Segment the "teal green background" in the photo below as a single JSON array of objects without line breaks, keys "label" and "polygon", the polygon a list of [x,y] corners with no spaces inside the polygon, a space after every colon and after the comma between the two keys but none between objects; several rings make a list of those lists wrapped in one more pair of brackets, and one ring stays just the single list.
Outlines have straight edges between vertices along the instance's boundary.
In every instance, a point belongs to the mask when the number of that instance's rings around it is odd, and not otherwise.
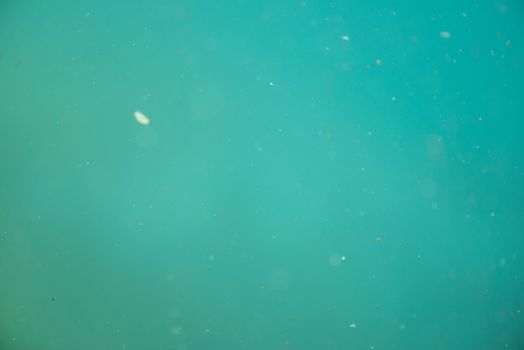
[{"label": "teal green background", "polygon": [[[524,349],[524,4],[520,1],[276,1],[11,1],[0,2],[0,350],[166,349],[181,350],[294,349],[301,350],[356,349]],[[143,126],[132,117],[137,109],[150,117],[151,125]]]}]

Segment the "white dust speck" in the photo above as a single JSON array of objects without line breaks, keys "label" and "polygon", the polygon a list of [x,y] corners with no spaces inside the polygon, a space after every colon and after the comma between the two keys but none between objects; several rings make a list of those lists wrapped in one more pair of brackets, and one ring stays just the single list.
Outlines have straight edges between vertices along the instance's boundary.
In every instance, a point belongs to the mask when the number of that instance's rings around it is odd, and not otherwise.
[{"label": "white dust speck", "polygon": [[348,42],[349,42],[349,36],[347,35],[342,35],[341,38],[343,41]]},{"label": "white dust speck", "polygon": [[178,326],[174,326],[171,328],[171,332],[175,337],[179,337],[184,335],[184,333],[182,327]]},{"label": "white dust speck", "polygon": [[440,33],[440,37],[443,39],[449,39],[451,37],[451,33],[448,31],[441,31]]},{"label": "white dust speck", "polygon": [[346,258],[345,256],[342,256],[338,254],[331,254],[329,257],[328,261],[330,265],[336,267],[340,265]]},{"label": "white dust speck", "polygon": [[135,111],[134,114],[134,116],[137,122],[143,125],[149,125],[150,123],[150,119],[145,115],[141,112],[139,111]]},{"label": "white dust speck", "polygon": [[352,328],[356,328],[357,324],[356,326],[356,322],[355,324],[354,322],[350,324],[349,327]]}]

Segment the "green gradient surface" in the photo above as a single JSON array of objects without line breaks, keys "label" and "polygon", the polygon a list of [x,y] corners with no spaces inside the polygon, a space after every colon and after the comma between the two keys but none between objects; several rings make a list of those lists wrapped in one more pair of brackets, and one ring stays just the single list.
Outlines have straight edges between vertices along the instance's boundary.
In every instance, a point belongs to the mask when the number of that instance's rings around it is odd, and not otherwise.
[{"label": "green gradient surface", "polygon": [[[307,1],[59,1],[0,1],[0,350],[213,350],[267,350],[524,349],[524,339],[524,6],[521,1]],[[150,118],[150,125],[140,125],[132,115],[138,109]]]}]

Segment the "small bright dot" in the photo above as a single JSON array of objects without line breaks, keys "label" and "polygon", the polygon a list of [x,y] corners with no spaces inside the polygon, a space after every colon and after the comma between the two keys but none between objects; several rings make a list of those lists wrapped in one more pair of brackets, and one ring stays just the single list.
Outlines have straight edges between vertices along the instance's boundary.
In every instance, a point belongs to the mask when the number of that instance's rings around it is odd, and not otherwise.
[{"label": "small bright dot", "polygon": [[348,42],[349,42],[349,36],[347,35],[342,35],[341,38],[343,41]]},{"label": "small bright dot", "polygon": [[339,254],[333,254],[331,255],[330,255],[328,260],[330,265],[336,267],[340,265],[343,259],[342,258]]},{"label": "small bright dot", "polygon": [[139,111],[135,111],[137,112],[134,112],[134,116],[137,122],[143,125],[148,125],[150,124],[150,120],[146,115]]},{"label": "small bright dot", "polygon": [[351,328],[356,328],[356,324],[354,323],[352,323],[348,326]]},{"label": "small bright dot", "polygon": [[447,31],[441,31],[440,33],[440,37],[443,39],[449,39],[451,37],[451,33]]}]

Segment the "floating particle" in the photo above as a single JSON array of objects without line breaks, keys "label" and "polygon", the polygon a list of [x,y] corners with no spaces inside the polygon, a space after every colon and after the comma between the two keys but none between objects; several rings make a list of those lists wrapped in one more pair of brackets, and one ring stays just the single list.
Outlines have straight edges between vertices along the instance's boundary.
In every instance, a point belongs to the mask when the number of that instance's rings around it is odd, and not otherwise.
[{"label": "floating particle", "polygon": [[141,112],[139,111],[135,111],[134,114],[134,116],[137,122],[143,125],[149,125],[150,123],[150,119],[145,115]]},{"label": "floating particle", "polygon": [[345,258],[344,259],[338,254],[331,254],[329,257],[328,261],[330,265],[335,267],[340,265]]},{"label": "floating particle", "polygon": [[347,35],[342,35],[341,38],[343,41],[348,42],[349,42],[349,36]]},{"label": "floating particle", "polygon": [[349,327],[352,328],[356,328],[356,322],[355,324],[354,322],[350,324]]},{"label": "floating particle", "polygon": [[375,61],[376,65],[380,66],[381,64],[382,66],[382,63],[381,59],[376,59]]},{"label": "floating particle", "polygon": [[172,334],[177,337],[185,335],[184,334],[182,327],[178,326],[175,326],[171,328],[171,330]]},{"label": "floating particle", "polygon": [[379,242],[383,242],[383,237],[381,235],[377,235],[375,238],[376,241]]},{"label": "floating particle", "polygon": [[440,33],[440,37],[443,39],[449,39],[451,37],[451,33],[447,31],[441,31]]}]

